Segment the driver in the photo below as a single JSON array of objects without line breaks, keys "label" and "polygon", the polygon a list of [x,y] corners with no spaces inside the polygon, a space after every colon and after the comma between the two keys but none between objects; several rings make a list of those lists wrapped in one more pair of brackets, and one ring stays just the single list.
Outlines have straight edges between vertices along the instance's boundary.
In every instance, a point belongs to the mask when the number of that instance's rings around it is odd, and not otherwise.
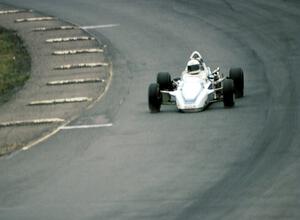
[{"label": "driver", "polygon": [[183,78],[186,74],[186,76],[193,76],[198,77],[204,80],[207,80],[208,76],[209,69],[206,66],[204,62],[202,57],[199,52],[196,51],[191,54],[190,59],[187,64],[185,71],[183,73]]},{"label": "driver", "polygon": [[204,63],[203,59],[201,55],[198,51],[195,51],[191,54],[190,59],[195,59],[199,61],[200,63]]}]

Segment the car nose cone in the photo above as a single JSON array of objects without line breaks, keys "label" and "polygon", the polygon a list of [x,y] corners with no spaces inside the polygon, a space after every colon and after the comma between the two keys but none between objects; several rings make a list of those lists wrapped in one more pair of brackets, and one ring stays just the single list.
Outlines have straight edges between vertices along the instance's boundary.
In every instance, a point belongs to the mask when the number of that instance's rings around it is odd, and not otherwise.
[{"label": "car nose cone", "polygon": [[190,83],[185,83],[182,89],[182,95],[185,101],[188,102],[194,102],[202,90],[203,89],[201,85],[202,84],[196,83],[192,83],[188,82]]}]

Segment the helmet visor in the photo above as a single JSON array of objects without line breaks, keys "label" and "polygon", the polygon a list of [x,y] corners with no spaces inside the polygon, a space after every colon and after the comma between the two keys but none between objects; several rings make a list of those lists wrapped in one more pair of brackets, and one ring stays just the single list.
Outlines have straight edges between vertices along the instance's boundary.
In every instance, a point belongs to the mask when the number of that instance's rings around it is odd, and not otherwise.
[{"label": "helmet visor", "polygon": [[200,65],[191,65],[187,67],[188,72],[198,71],[200,69],[199,66]]}]

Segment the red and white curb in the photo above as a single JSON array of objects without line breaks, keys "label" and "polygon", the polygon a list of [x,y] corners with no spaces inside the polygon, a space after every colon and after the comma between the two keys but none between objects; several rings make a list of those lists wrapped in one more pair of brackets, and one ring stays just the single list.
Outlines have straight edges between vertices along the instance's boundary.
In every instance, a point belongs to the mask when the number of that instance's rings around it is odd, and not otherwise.
[{"label": "red and white curb", "polygon": [[54,55],[72,55],[76,54],[93,53],[101,53],[105,50],[97,48],[92,48],[90,49],[81,49],[65,50],[55,51],[51,54]]},{"label": "red and white curb", "polygon": [[1,10],[0,13],[0,15],[15,14],[19,13],[32,12],[32,10]]},{"label": "red and white curb", "polygon": [[94,37],[84,36],[74,36],[76,37],[71,37],[59,38],[55,38],[47,39],[46,42],[49,43],[58,43],[63,42],[78,41],[92,40],[96,40],[95,39]]},{"label": "red and white curb", "polygon": [[33,101],[28,104],[29,105],[49,105],[62,104],[78,102],[88,102],[93,100],[92,98],[86,97],[75,97],[77,98],[73,98],[57,99],[53,99],[37,101]]},{"label": "red and white curb", "polygon": [[96,78],[84,78],[80,79],[66,80],[52,81],[47,83],[48,86],[53,86],[64,85],[73,84],[77,84],[92,83],[105,82],[105,80],[104,79]]},{"label": "red and white curb", "polygon": [[62,104],[71,103],[82,102],[86,102],[91,101],[94,99],[87,97],[74,97],[76,98],[71,98],[57,99],[43,100],[37,101],[33,101],[28,104],[28,105],[32,106],[39,105],[45,105]]},{"label": "red and white curb", "polygon": [[6,122],[2,122],[0,123],[0,127],[4,127],[19,126],[37,125],[45,124],[60,123],[64,122],[66,120],[59,118],[45,118],[47,119],[42,119],[26,120],[12,121]]},{"label": "red and white curb", "polygon": [[29,18],[20,18],[15,20],[16,23],[31,22],[44,21],[48,21],[55,20],[55,18],[53,17],[33,17]]},{"label": "red and white curb", "polygon": [[49,31],[64,30],[69,30],[80,29],[74,26],[58,26],[56,27],[40,27],[32,29],[32,31],[38,32],[41,31],[41,32],[45,31]]},{"label": "red and white curb", "polygon": [[105,63],[100,62],[96,63],[86,63],[72,64],[68,64],[59,66],[54,68],[56,70],[65,70],[81,68],[92,68],[103,67],[108,66],[108,63]]}]

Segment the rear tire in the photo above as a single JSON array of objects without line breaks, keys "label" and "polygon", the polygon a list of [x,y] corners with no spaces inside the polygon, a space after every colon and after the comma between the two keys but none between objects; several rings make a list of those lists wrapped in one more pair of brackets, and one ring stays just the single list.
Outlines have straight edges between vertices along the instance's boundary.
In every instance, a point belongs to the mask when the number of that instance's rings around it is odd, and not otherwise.
[{"label": "rear tire", "polygon": [[223,99],[224,107],[233,107],[234,105],[234,83],[232,79],[225,79],[223,82]]},{"label": "rear tire", "polygon": [[148,92],[148,103],[149,109],[151,113],[155,113],[160,112],[161,102],[161,96],[159,84],[155,83],[153,83],[149,85]]},{"label": "rear tire", "polygon": [[236,98],[240,98],[244,96],[244,77],[243,70],[240,68],[231,68],[229,72],[229,78],[233,80],[234,84],[234,88],[235,96]]},{"label": "rear tire", "polygon": [[172,90],[172,82],[170,74],[167,72],[159,72],[157,75],[157,84],[159,84],[160,89],[163,90]]}]

